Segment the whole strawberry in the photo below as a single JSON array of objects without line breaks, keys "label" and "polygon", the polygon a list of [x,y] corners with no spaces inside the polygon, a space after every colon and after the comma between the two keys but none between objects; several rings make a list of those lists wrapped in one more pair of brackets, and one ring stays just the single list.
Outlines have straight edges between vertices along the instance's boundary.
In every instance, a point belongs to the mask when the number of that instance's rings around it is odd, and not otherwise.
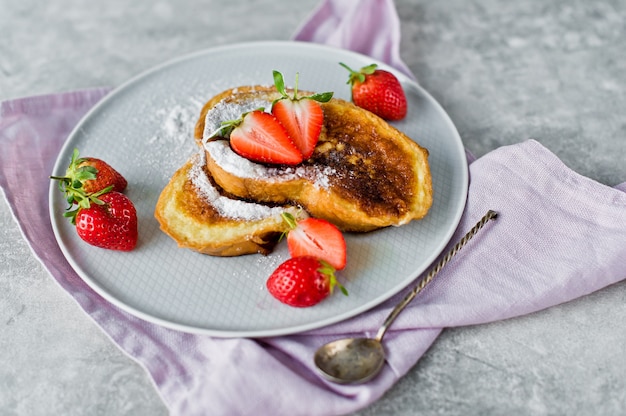
[{"label": "whole strawberry", "polygon": [[136,209],[130,199],[122,193],[111,191],[99,196],[100,203],[93,203],[87,208],[79,208],[76,213],[75,220],[77,233],[83,240],[92,245],[103,248],[124,251],[130,251],[136,246],[138,237],[138,229]]},{"label": "whole strawberry", "polygon": [[136,210],[131,200],[119,191],[126,189],[127,183],[125,178],[104,161],[94,158],[79,158],[79,151],[75,149],[65,176],[51,176],[51,178],[59,181],[60,190],[64,193],[69,206],[64,214],[76,227],[77,233],[81,239],[94,246],[115,250],[128,251],[132,250],[136,245],[138,237],[138,230]]},{"label": "whole strawberry", "polygon": [[351,85],[352,100],[355,105],[368,110],[386,120],[392,121],[401,119],[405,117],[407,112],[407,102],[405,94],[399,81],[392,73],[384,70],[378,69],[376,64],[372,64],[364,67],[357,71],[352,69],[343,63],[339,63],[351,73],[347,83]]},{"label": "whole strawberry", "polygon": [[90,157],[80,158],[78,150],[74,149],[69,165],[64,176],[51,176],[51,179],[59,180],[59,187],[64,193],[69,204],[77,203],[78,204],[92,194],[101,193],[112,191],[122,192],[127,186],[127,180],[118,172],[107,163],[99,159]]},{"label": "whole strawberry", "polygon": [[83,180],[83,190],[87,193],[97,192],[110,186],[112,191],[123,192],[127,186],[127,181],[122,175],[103,160],[91,157],[81,158],[79,164],[77,165],[77,169],[84,169],[95,173],[95,177],[92,179]]},{"label": "whole strawberry", "polygon": [[291,257],[283,263],[271,274],[266,283],[267,288],[271,295],[281,302],[294,307],[309,307],[317,304],[331,294],[335,286],[339,286],[342,292],[347,296],[347,291],[336,279],[333,268],[324,261],[312,256]]}]

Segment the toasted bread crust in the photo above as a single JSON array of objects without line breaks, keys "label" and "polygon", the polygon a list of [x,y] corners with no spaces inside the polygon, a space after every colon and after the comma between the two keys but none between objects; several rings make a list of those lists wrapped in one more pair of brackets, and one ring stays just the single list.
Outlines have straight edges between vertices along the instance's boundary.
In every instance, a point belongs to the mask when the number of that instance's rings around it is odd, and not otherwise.
[{"label": "toasted bread crust", "polygon": [[188,248],[201,253],[217,256],[235,256],[253,253],[267,254],[272,251],[280,236],[288,227],[278,211],[289,212],[298,218],[302,211],[295,207],[287,207],[283,209],[274,209],[272,215],[265,215],[257,219],[232,218],[221,212],[204,197],[192,180],[190,172],[193,167],[193,161],[189,159],[173,176],[159,197],[155,211],[155,216],[162,230],[176,241],[180,247]]},{"label": "toasted bread crust", "polygon": [[[217,154],[230,151],[223,143],[209,143],[205,146],[207,151],[207,167],[218,184],[227,191],[237,196],[262,202],[285,203],[295,203],[302,206],[313,216],[329,220],[345,231],[363,232],[392,225],[397,226],[425,216],[432,204],[432,184],[428,162],[428,151],[377,116],[344,100],[334,99],[321,105],[324,111],[324,125],[320,139],[312,158],[302,164],[295,176],[291,167],[275,167],[264,169],[262,165],[254,164],[253,170],[263,172],[259,175],[247,175],[231,167],[235,164],[246,165],[252,163],[245,160],[236,161],[237,155],[227,154],[228,159],[236,163],[224,163]],[[271,100],[277,94],[273,87],[254,86],[225,91],[208,102],[196,126],[196,140],[201,143],[200,131],[206,134],[204,120],[211,109],[224,100],[234,103],[260,98]],[[324,178],[319,177],[319,172],[324,172]]]}]

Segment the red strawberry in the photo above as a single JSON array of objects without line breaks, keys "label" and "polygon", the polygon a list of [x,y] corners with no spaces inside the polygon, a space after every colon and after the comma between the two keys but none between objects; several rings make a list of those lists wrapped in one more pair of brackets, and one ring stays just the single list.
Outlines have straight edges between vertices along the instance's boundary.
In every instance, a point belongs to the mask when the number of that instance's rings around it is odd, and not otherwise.
[{"label": "red strawberry", "polygon": [[74,149],[69,165],[64,176],[59,177],[55,176],[50,177],[59,181],[59,188],[65,193],[68,204],[79,203],[88,198],[89,195],[97,193],[105,193],[112,190],[121,192],[127,187],[127,182],[125,178],[108,164],[100,159],[88,157],[80,159],[78,149]]},{"label": "red strawberry", "polygon": [[296,307],[307,307],[315,305],[332,293],[335,286],[339,286],[342,292],[347,296],[347,291],[336,279],[333,268],[323,261],[311,256],[302,256],[300,257],[293,257],[284,262],[271,274],[266,283],[268,290],[277,300],[288,305]]},{"label": "red strawberry", "polygon": [[284,127],[302,154],[305,161],[310,158],[318,141],[323,124],[324,116],[320,102],[328,102],[333,96],[332,92],[321,93],[303,97],[298,97],[298,74],[296,74],[296,81],[292,98],[286,93],[284,81],[282,74],[277,71],[273,71],[275,86],[282,96],[273,103],[271,111],[272,113]]},{"label": "red strawberry", "polygon": [[347,249],[344,237],[340,230],[334,225],[326,220],[310,217],[297,222],[292,215],[284,212],[283,217],[290,226],[290,231],[287,232],[287,241],[289,252],[292,257],[306,256],[313,256],[325,261],[337,270],[341,270],[346,266],[347,256]]},{"label": "red strawberry", "polygon": [[138,235],[138,229],[136,209],[130,199],[121,193],[113,191],[104,194],[99,197],[100,203],[93,203],[87,208],[79,208],[76,217],[76,227],[78,235],[89,244],[103,248],[124,251],[130,251],[136,246]]},{"label": "red strawberry", "polygon": [[347,83],[351,85],[352,99],[355,105],[368,110],[387,120],[399,120],[405,117],[407,112],[407,100],[401,85],[397,78],[391,73],[384,70],[376,69],[377,65],[373,64],[362,68],[359,72],[353,70],[341,62],[340,65],[349,70],[351,74]]},{"label": "red strawberry", "polygon": [[80,159],[81,163],[78,164],[78,169],[88,169],[88,167],[95,169],[96,177],[91,180],[85,180],[83,183],[83,188],[86,193],[92,193],[97,192],[112,185],[112,191],[123,192],[127,186],[127,180],[117,171],[107,163],[100,159],[89,157]]},{"label": "red strawberry", "polygon": [[242,157],[258,162],[277,164],[296,165],[302,162],[302,154],[295,145],[285,129],[273,115],[260,110],[255,110],[243,115],[241,119],[230,122],[224,127],[233,128],[230,132],[230,143],[233,150]]}]

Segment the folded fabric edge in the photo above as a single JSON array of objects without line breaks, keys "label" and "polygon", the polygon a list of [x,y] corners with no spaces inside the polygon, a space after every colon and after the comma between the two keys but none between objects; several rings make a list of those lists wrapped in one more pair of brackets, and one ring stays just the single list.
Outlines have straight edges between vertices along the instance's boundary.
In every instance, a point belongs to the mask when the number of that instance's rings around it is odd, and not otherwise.
[{"label": "folded fabric edge", "polygon": [[[411,79],[417,81],[415,76],[402,58],[399,50],[401,41],[400,20],[393,0],[323,0],[316,7],[298,27],[291,36],[291,40],[310,42],[331,45],[363,54],[379,60],[393,67]],[[364,34],[354,35],[352,26],[356,16],[367,19],[367,15],[372,13],[383,23],[371,29],[371,36],[377,40],[372,43],[362,41],[368,37]]]},{"label": "folded fabric edge", "polygon": [[[568,166],[559,158],[557,154],[550,150],[539,141],[535,139],[530,139],[511,146],[522,146],[528,153],[540,153],[543,159],[544,163],[552,163],[559,167],[558,173],[564,177],[577,182],[588,189],[592,189],[599,192],[606,190],[616,190],[626,192],[626,182],[624,182],[614,186],[604,184],[594,179],[580,173]],[[503,146],[504,149],[509,146]],[[496,152],[498,149],[494,149]]]},{"label": "folded fabric edge", "polygon": [[59,93],[51,93],[32,96],[21,97],[0,101],[0,128],[2,125],[1,118],[10,116],[17,113],[37,114],[43,112],[48,112],[51,106],[60,106],[79,105],[85,103],[90,103],[102,97],[112,90],[112,87],[96,87],[92,88],[61,92]]}]

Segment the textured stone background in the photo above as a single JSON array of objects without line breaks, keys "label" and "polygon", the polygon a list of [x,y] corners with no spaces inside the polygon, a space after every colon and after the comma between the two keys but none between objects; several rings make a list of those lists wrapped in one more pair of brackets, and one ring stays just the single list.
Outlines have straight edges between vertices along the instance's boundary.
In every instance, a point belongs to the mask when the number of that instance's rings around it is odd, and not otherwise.
[{"label": "textured stone background", "polygon": [[[396,1],[402,24],[402,56],[422,84],[443,106],[456,124],[467,148],[478,157],[497,147],[533,138],[545,145],[575,171],[611,186],[626,180],[626,0],[522,0],[515,2],[488,0]],[[381,399],[358,415],[502,415],[626,415],[626,285],[625,281],[586,297],[528,316],[487,325],[446,330],[411,372]],[[149,0],[93,2],[62,0],[48,2],[0,0],[0,99],[119,84],[142,71],[179,55],[218,45],[261,39],[288,39],[318,1],[314,0],[287,1]],[[0,415],[90,414],[161,415],[168,414],[142,368],[121,353],[44,270],[23,240],[4,199],[0,209],[0,291]]]}]

